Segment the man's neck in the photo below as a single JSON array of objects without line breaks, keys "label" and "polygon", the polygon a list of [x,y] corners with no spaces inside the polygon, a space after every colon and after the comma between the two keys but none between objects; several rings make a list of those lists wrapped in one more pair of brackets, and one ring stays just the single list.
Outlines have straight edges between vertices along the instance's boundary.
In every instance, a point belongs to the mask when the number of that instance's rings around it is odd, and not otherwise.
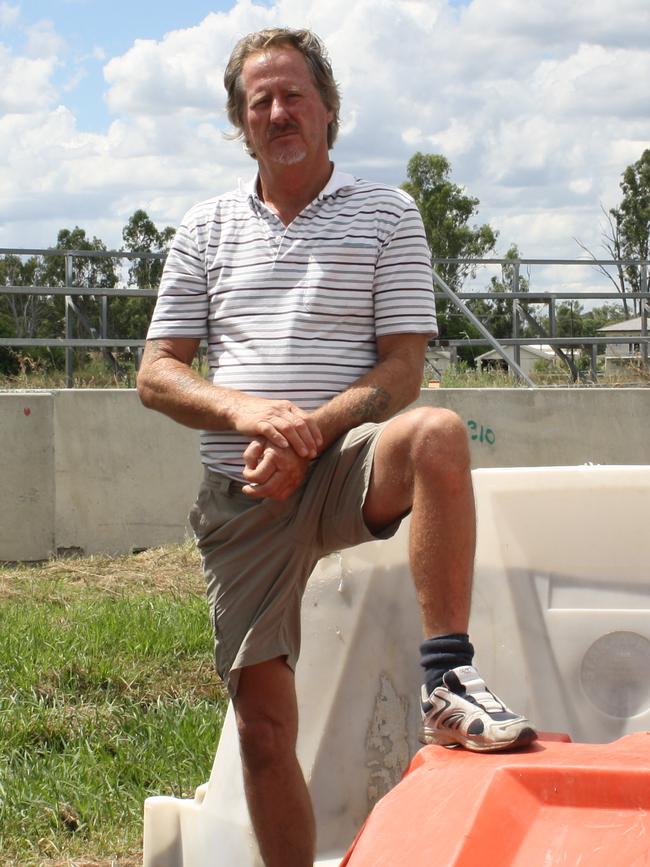
[{"label": "man's neck", "polygon": [[281,166],[276,164],[270,173],[264,166],[259,165],[258,194],[268,207],[277,214],[286,227],[308,204],[313,201],[326,185],[333,171],[333,165],[328,159],[313,170],[301,163],[289,166]]}]

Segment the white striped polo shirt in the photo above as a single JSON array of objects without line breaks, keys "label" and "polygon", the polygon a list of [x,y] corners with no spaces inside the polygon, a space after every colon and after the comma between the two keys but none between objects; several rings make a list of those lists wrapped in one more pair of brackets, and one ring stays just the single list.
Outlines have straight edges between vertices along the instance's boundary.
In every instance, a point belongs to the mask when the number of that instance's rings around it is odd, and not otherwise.
[{"label": "white striped polo shirt", "polygon": [[[398,333],[436,334],[435,305],[430,258],[421,217],[411,197],[401,190],[362,180],[335,170],[323,191],[287,226],[257,197],[257,177],[249,186],[199,203],[185,215],[169,251],[148,338],[185,337],[208,339],[209,381],[262,397],[288,399],[307,411],[319,407],[372,368],[377,363],[376,336]],[[201,436],[201,458],[204,464],[231,477],[241,479],[242,454],[249,440],[234,431],[204,431]]]}]

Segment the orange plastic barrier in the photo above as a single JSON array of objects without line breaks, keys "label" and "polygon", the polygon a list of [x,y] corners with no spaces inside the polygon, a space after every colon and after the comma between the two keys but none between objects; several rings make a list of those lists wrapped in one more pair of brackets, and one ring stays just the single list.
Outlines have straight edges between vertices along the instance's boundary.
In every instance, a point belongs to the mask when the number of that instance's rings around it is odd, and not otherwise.
[{"label": "orange plastic barrier", "polygon": [[376,805],[342,862],[340,867],[552,867],[559,864],[574,867],[639,867],[650,864],[650,732],[633,733],[607,745],[569,743],[567,736],[547,735],[523,753],[479,754],[433,746],[425,747],[415,755],[402,781]]}]

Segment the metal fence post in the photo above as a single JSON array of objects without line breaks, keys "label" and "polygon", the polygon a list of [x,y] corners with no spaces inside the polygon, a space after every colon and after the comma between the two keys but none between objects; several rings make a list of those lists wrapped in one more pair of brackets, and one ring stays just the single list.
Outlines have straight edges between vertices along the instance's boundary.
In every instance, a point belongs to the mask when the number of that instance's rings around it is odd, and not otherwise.
[{"label": "metal fence post", "polygon": [[[519,302],[515,299],[513,309],[513,338],[520,338],[520,329]],[[512,291],[516,293],[519,291],[519,261],[513,262],[513,282]],[[513,347],[514,360],[517,366],[521,368],[521,348],[518,344]]]},{"label": "metal fence post", "polygon": [[[640,347],[641,357],[641,363],[644,370],[648,368],[648,346],[646,338],[648,333],[647,323],[648,305],[646,300],[642,299],[640,304],[641,308],[641,343]],[[648,280],[647,263],[643,262],[640,268],[640,288],[643,293],[647,292],[648,288]]]},{"label": "metal fence post", "polygon": [[[66,346],[65,353],[65,385],[67,389],[73,387],[73,371],[74,351],[72,347]],[[72,339],[73,335],[72,321],[73,307],[72,295],[66,293],[65,298],[65,335],[67,340]],[[68,288],[73,286],[73,257],[68,253],[64,254],[65,272],[65,286]]]},{"label": "metal fence post", "polygon": [[108,297],[105,295],[101,297],[100,316],[100,337],[103,339],[107,339],[108,335]]},{"label": "metal fence post", "polygon": [[549,328],[550,336],[554,339],[557,335],[557,325],[555,305],[555,298],[553,297],[548,301],[549,307]]}]

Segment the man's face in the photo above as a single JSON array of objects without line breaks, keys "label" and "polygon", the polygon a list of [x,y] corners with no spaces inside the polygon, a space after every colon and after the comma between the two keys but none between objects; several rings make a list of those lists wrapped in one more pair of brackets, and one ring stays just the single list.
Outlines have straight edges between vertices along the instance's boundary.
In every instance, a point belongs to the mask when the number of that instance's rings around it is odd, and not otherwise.
[{"label": "man's face", "polygon": [[278,47],[252,55],[245,61],[242,71],[243,99],[242,122],[247,143],[261,166],[274,163],[292,165],[313,157],[328,160],[327,135],[328,125],[334,114],[326,108],[302,54],[292,47]]}]

